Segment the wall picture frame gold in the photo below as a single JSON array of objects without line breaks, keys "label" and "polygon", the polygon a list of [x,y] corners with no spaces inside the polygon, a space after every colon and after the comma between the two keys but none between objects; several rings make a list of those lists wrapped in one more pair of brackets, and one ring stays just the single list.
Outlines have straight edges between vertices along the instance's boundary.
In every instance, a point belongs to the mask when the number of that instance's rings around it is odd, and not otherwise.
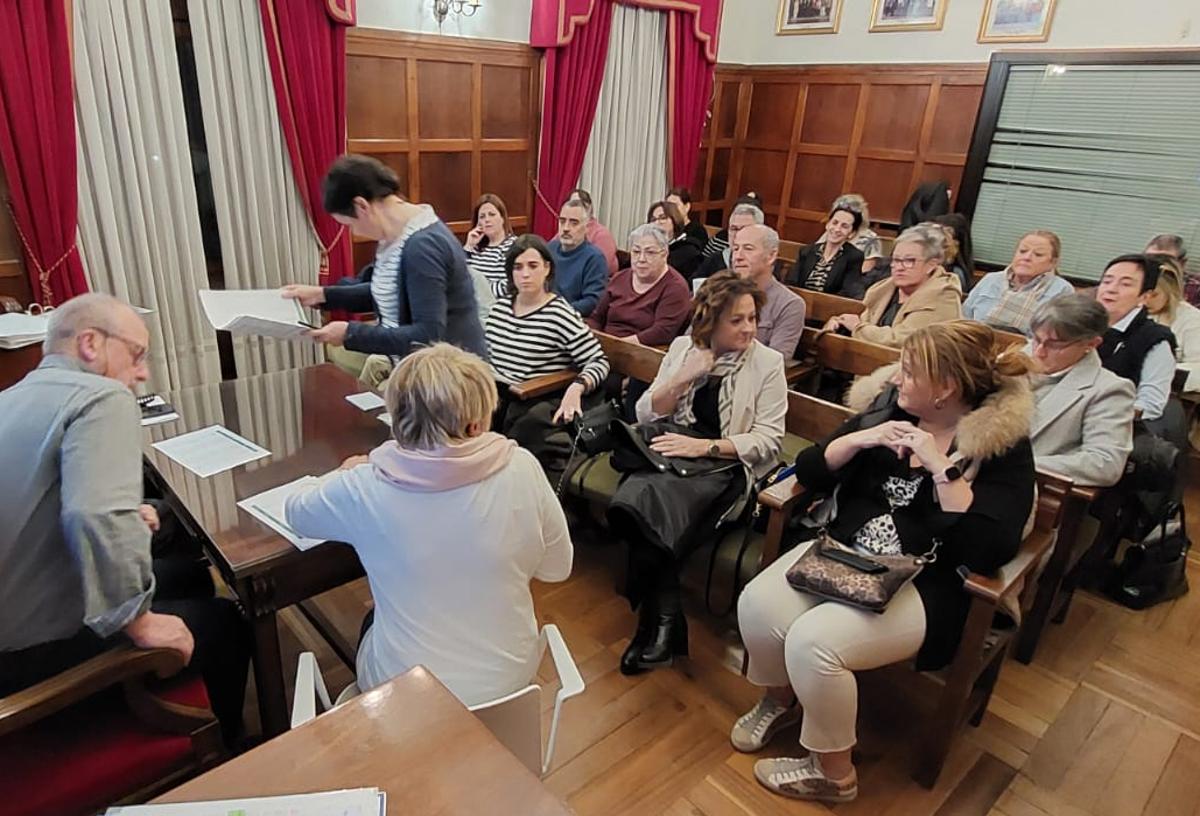
[{"label": "wall picture frame gold", "polygon": [[928,30],[941,30],[944,25],[944,17],[949,0],[873,0],[869,31],[874,33],[887,32]]},{"label": "wall picture frame gold", "polygon": [[777,35],[797,35],[838,33],[844,0],[780,0],[777,21]]},{"label": "wall picture frame gold", "polygon": [[1057,0],[986,0],[977,40],[980,43],[1005,43],[1046,42],[1049,37]]}]

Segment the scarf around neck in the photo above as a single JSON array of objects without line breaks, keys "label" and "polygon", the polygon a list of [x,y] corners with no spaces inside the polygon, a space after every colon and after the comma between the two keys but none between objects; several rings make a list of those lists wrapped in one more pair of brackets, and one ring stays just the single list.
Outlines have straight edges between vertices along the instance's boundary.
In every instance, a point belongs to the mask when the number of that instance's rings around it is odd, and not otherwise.
[{"label": "scarf around neck", "polygon": [[726,433],[731,421],[733,396],[737,378],[750,354],[750,348],[742,352],[734,352],[723,355],[717,359],[708,375],[694,380],[677,402],[672,418],[677,424],[690,427],[696,422],[693,406],[696,394],[704,385],[710,377],[720,377],[720,388],[718,396],[718,412],[720,417],[722,434]]}]

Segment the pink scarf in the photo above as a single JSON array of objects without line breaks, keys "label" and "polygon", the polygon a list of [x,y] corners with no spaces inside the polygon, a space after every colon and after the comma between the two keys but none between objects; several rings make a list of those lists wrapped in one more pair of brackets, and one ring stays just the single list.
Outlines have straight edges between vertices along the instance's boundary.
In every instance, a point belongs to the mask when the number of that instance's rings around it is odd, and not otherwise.
[{"label": "pink scarf", "polygon": [[392,484],[406,490],[418,492],[442,492],[482,481],[503,469],[510,461],[518,443],[497,433],[488,432],[464,442],[428,450],[402,449],[395,440],[390,440],[372,451],[369,458],[377,475]]}]

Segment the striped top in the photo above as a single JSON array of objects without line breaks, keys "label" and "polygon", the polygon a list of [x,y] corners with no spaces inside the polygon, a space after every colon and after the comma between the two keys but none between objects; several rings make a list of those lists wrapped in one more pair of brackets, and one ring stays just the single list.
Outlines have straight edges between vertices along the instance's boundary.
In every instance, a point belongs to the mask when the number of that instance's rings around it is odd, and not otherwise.
[{"label": "striped top", "polygon": [[570,369],[579,371],[587,392],[593,391],[608,375],[609,363],[595,337],[572,306],[560,296],[555,295],[551,300],[531,313],[519,317],[513,312],[514,299],[508,296],[498,299],[487,316],[485,330],[491,357],[491,363],[499,381],[510,384],[522,383],[539,376]]},{"label": "striped top", "polygon": [[371,280],[371,294],[379,324],[387,328],[395,328],[400,325],[399,314],[399,269],[405,244],[414,233],[437,223],[438,219],[430,205],[419,205],[418,212],[411,217],[398,237],[389,243],[380,243],[377,248],[374,269]]},{"label": "striped top", "polygon": [[466,250],[468,270],[474,275],[482,275],[490,287],[494,297],[498,299],[508,296],[508,283],[505,271],[505,258],[509,249],[515,241],[516,235],[510,234],[498,244],[485,247],[479,250]]}]

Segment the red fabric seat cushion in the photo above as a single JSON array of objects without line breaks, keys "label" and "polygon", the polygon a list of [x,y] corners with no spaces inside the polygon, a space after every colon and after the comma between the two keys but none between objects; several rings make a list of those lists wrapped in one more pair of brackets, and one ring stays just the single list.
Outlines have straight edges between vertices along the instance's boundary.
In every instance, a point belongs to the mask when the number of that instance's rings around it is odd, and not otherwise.
[{"label": "red fabric seat cushion", "polygon": [[[126,706],[118,688],[89,699],[0,739],[0,810],[7,816],[68,816],[90,814],[161,779],[193,761],[191,737],[157,731],[140,722]],[[210,707],[202,679],[180,678],[156,687],[154,692],[165,700],[201,708]]]}]

